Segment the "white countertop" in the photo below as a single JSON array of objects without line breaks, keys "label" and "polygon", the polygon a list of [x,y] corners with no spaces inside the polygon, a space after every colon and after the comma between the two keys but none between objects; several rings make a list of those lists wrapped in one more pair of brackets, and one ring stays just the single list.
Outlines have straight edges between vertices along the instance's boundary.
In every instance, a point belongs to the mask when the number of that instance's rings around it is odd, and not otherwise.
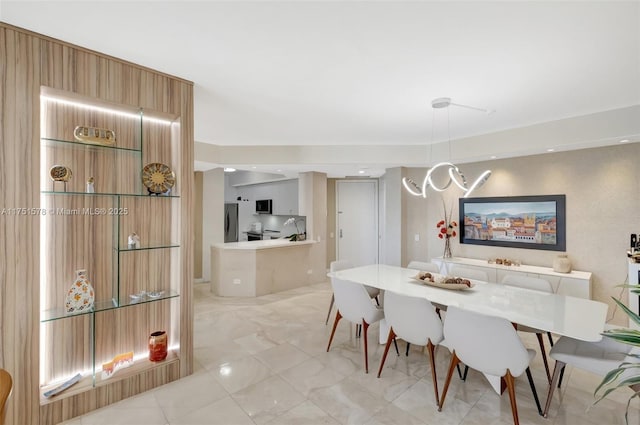
[{"label": "white countertop", "polygon": [[212,245],[212,247],[220,249],[250,250],[256,250],[274,248],[294,247],[304,245],[310,245],[316,243],[314,240],[297,241],[293,242],[286,239],[272,239],[270,240],[263,240],[247,241],[223,243],[217,243]]}]

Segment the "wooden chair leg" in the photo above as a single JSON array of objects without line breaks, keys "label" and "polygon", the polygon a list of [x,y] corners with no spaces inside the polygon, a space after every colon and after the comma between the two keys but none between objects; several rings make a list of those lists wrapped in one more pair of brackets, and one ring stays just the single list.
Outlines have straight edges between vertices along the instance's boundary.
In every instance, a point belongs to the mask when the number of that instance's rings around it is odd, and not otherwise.
[{"label": "wooden chair leg", "polygon": [[529,367],[527,367],[526,372],[527,377],[532,391],[539,415],[543,416],[543,414],[535,385],[535,384],[532,377],[531,372]]},{"label": "wooden chair leg", "polygon": [[439,400],[438,407],[438,411],[441,411],[443,406],[448,389],[454,370],[460,361],[454,351],[452,354],[452,356],[445,383],[441,399]]},{"label": "wooden chair leg", "polygon": [[542,359],[544,364],[548,382],[550,383],[551,381],[551,376],[547,357],[543,339],[542,333],[536,333],[536,336],[538,340],[540,348],[541,354]]},{"label": "wooden chair leg", "polygon": [[328,344],[327,348],[327,352],[329,351],[332,340],[334,337],[335,332],[339,321],[342,317],[340,312],[341,311],[337,310],[336,316],[333,327]]},{"label": "wooden chair leg", "polygon": [[329,320],[332,309],[335,299],[335,295],[332,293],[330,304],[327,315],[325,323],[325,325],[327,325]]},{"label": "wooden chair leg", "polygon": [[390,328],[383,355],[381,361],[377,377],[379,378],[385,362],[392,340],[395,341],[395,333],[393,332],[393,328]]},{"label": "wooden chair leg", "polygon": [[517,409],[515,389],[515,380],[508,369],[506,375],[503,377],[506,383],[507,388],[510,400],[512,412],[514,423],[514,425],[519,425],[519,422]]},{"label": "wooden chair leg", "polygon": [[399,351],[396,338],[394,338],[393,341],[396,352],[399,357]]},{"label": "wooden chair leg", "polygon": [[369,374],[368,373],[368,341],[367,337],[369,324],[363,319],[362,324],[362,330],[364,333],[364,347],[365,367],[365,373]]},{"label": "wooden chair leg", "polygon": [[552,380],[549,386],[549,389],[545,406],[543,413],[543,417],[548,418],[548,412],[551,402],[556,384],[558,382],[561,370],[564,370],[565,363],[556,360],[553,373]]},{"label": "wooden chair leg", "polygon": [[550,344],[551,347],[553,347],[554,343],[553,341],[551,332],[547,332],[547,334]]},{"label": "wooden chair leg", "polygon": [[407,343],[406,350],[406,354],[404,355],[408,356],[410,347],[410,343],[408,341]]},{"label": "wooden chair leg", "polygon": [[430,363],[432,375],[432,380],[433,382],[436,405],[438,405],[439,401],[439,395],[438,391],[436,371],[435,362],[435,347],[430,339],[427,344],[427,348],[429,353]]}]

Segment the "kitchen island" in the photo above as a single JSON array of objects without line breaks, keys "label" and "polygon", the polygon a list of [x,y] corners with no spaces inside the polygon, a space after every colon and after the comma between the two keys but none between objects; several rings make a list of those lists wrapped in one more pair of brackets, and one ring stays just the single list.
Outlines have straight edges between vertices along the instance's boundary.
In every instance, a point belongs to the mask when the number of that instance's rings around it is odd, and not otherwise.
[{"label": "kitchen island", "polygon": [[316,282],[312,280],[318,273],[309,268],[312,263],[310,259],[311,249],[316,242],[312,240],[292,242],[285,239],[247,241],[215,244],[211,246],[211,290],[218,296],[243,296],[250,297],[264,295],[311,284]]}]

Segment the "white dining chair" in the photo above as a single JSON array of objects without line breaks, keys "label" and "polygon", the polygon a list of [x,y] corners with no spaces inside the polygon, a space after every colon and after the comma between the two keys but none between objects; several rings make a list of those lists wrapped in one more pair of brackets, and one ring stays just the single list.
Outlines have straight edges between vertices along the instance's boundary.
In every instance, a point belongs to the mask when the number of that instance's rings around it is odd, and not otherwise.
[{"label": "white dining chair", "polygon": [[[624,361],[637,362],[637,358],[627,357],[633,347],[616,341],[610,338],[605,337],[599,342],[588,342],[562,336],[555,343],[549,354],[556,362],[545,405],[543,416],[547,417],[556,385],[560,389],[565,367],[569,365],[604,377],[609,371],[616,368]],[[634,391],[640,390],[640,386],[631,386]]]},{"label": "white dining chair", "polygon": [[386,291],[384,309],[385,319],[390,328],[384,351],[377,376],[380,377],[392,341],[398,337],[412,344],[427,347],[429,355],[436,405],[439,400],[435,363],[435,347],[443,340],[443,327],[442,322],[436,313],[435,308],[427,299],[408,296]]},{"label": "white dining chair", "polygon": [[440,270],[437,264],[433,263],[411,260],[406,268],[422,271],[434,273],[440,273]]},{"label": "white dining chair", "polygon": [[[502,284],[509,286],[549,293],[553,293],[553,289],[551,283],[545,279],[526,276],[506,275],[502,280]],[[540,348],[541,355],[544,365],[548,381],[551,382],[551,375],[543,339],[543,335],[545,331],[538,329],[518,324],[515,324],[517,330],[523,332],[536,334]],[[546,332],[551,345],[553,348],[554,343],[550,332]]]},{"label": "white dining chair", "polygon": [[515,379],[525,371],[529,381],[539,413],[543,415],[529,367],[530,362],[535,355],[535,351],[526,349],[519,338],[512,324],[506,319],[484,315],[464,310],[454,306],[450,306],[447,312],[447,316],[444,325],[444,340],[442,344],[448,347],[452,351],[452,356],[438,410],[442,409],[450,382],[455,368],[459,362],[464,362],[468,367],[487,374],[502,377],[506,384],[510,400],[514,424],[519,425],[515,391]]},{"label": "white dining chair", "polygon": [[[330,263],[330,272],[333,272],[353,268],[353,266],[351,262],[347,260],[337,260]],[[377,305],[379,305],[378,297],[380,293],[380,289],[365,285],[365,288],[369,294],[370,298],[375,299]],[[327,326],[330,316],[334,303],[334,294],[332,293],[330,304],[327,314],[325,324]]]},{"label": "white dining chair", "polygon": [[[423,262],[421,261],[411,260],[406,268],[422,271],[440,274],[440,269],[438,265],[434,263]],[[446,311],[446,306],[442,304],[436,303],[432,303],[439,318],[441,318],[440,311]],[[406,351],[406,355],[407,357],[409,352],[410,346],[410,342],[407,342]]]},{"label": "white dining chair", "polygon": [[367,332],[370,325],[384,318],[384,313],[382,308],[373,304],[369,295],[364,285],[357,283],[339,279],[334,277],[331,281],[335,298],[336,310],[337,308],[336,316],[327,348],[327,352],[329,351],[338,323],[342,317],[355,324],[361,324],[364,335],[364,346],[365,372],[368,373],[368,345]]},{"label": "white dining chair", "polygon": [[462,267],[455,265],[451,267],[449,274],[456,277],[460,277],[473,280],[477,280],[485,282],[489,281],[488,275],[485,271]]}]

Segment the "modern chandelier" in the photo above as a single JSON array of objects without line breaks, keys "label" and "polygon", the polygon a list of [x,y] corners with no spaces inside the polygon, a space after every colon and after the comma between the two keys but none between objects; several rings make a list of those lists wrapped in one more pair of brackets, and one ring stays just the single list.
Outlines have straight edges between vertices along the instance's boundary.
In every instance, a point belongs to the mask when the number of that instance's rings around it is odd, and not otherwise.
[{"label": "modern chandelier", "polygon": [[[469,197],[474,190],[482,186],[488,180],[491,175],[490,169],[485,171],[469,186],[465,177],[457,166],[451,162],[447,161],[438,163],[431,167],[427,173],[420,187],[413,179],[405,178],[401,179],[406,190],[412,195],[417,196],[427,197],[427,190],[429,187],[438,192],[446,191],[453,183],[463,191],[463,198]],[[432,108],[437,109],[447,108],[452,105],[480,111],[490,115],[494,111],[451,102],[451,98],[445,97],[435,99],[431,102]],[[439,169],[448,169],[448,180],[445,185],[439,186],[434,183],[432,176]],[[449,157],[451,150],[451,145],[450,134],[448,130]]]}]

